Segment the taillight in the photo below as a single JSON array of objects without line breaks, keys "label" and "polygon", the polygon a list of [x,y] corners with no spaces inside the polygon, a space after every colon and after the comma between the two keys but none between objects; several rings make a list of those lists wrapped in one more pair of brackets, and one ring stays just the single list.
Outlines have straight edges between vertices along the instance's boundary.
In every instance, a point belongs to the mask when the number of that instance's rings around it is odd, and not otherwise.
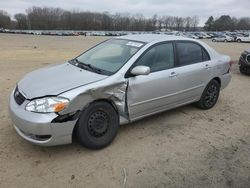
[{"label": "taillight", "polygon": [[227,73],[229,73],[231,68],[234,63],[237,63],[233,61],[230,61],[228,62],[229,66]]}]

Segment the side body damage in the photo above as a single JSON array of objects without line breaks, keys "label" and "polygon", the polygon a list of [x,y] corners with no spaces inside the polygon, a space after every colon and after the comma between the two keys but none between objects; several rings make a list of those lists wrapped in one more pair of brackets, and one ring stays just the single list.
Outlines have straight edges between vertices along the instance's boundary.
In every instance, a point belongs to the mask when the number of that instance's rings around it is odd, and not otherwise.
[{"label": "side body damage", "polygon": [[[128,80],[124,79],[122,80],[124,81],[113,81],[116,80],[121,80],[113,78],[111,82],[110,79],[104,79],[103,81],[96,83],[90,84],[90,86],[85,86],[78,88],[73,91],[69,91],[60,95],[61,96],[65,97],[70,99],[71,101],[68,107],[64,110],[59,113],[61,115],[69,114],[70,113],[84,110],[86,108],[92,103],[96,101],[103,100],[107,101],[112,104],[112,105],[116,110],[120,117],[120,124],[124,124],[129,122],[129,115],[127,103],[127,96]],[[78,93],[78,95],[74,94]]]}]

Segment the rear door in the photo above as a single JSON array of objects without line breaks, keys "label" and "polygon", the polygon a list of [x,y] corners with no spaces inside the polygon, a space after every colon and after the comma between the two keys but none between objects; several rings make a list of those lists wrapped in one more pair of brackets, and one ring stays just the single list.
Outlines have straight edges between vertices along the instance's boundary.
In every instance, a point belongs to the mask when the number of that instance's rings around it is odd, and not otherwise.
[{"label": "rear door", "polygon": [[209,55],[207,51],[199,44],[195,42],[189,41],[176,41],[176,47],[177,59],[178,65],[175,70],[175,73],[178,79],[178,88],[179,92],[178,93],[179,105],[181,105],[195,101],[199,99],[207,83],[210,78],[211,70],[211,63]]}]

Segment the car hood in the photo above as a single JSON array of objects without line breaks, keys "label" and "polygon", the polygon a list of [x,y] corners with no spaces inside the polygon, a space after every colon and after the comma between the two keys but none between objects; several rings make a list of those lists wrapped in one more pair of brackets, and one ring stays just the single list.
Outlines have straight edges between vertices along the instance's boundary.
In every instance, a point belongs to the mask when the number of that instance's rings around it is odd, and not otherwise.
[{"label": "car hood", "polygon": [[37,97],[57,95],[71,89],[98,81],[106,78],[106,75],[101,75],[96,73],[81,69],[75,66],[68,63],[58,65],[47,68],[40,69],[32,72],[26,75],[18,84],[19,89],[28,99],[32,99]]}]

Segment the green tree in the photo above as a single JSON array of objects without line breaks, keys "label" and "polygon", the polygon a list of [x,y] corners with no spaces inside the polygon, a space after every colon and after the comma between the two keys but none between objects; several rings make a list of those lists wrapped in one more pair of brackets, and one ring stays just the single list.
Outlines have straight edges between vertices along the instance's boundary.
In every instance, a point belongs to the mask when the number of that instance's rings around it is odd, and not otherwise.
[{"label": "green tree", "polygon": [[228,15],[222,15],[221,17],[216,20],[215,20],[214,24],[215,30],[220,31],[226,31],[235,29],[233,27],[234,24],[231,17]]},{"label": "green tree", "polygon": [[206,22],[205,23],[204,29],[207,31],[212,31],[214,28],[214,20],[213,16],[210,16]]},{"label": "green tree", "polygon": [[11,26],[11,21],[10,17],[7,12],[0,10],[0,28],[10,28]]}]

